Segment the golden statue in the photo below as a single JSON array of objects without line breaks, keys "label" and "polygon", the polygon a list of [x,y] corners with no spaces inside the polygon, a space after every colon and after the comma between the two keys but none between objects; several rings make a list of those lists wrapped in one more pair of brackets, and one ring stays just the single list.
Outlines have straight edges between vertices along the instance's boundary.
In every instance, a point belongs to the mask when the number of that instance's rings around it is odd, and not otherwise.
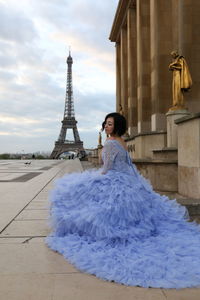
[{"label": "golden statue", "polygon": [[189,70],[188,66],[184,57],[178,54],[178,51],[172,51],[171,54],[174,60],[173,61],[169,66],[169,70],[173,71],[172,91],[173,99],[173,105],[171,109],[171,110],[184,109],[185,109],[185,105],[183,95],[183,93],[188,91],[191,88],[192,84],[192,79]]},{"label": "golden statue", "polygon": [[102,138],[101,131],[99,131],[98,145],[98,148],[101,148],[102,146]]},{"label": "golden statue", "polygon": [[103,164],[102,157],[102,147],[103,149],[102,142],[102,133],[101,135],[102,130],[102,128],[99,132],[98,145],[98,164],[101,164],[99,165]]}]

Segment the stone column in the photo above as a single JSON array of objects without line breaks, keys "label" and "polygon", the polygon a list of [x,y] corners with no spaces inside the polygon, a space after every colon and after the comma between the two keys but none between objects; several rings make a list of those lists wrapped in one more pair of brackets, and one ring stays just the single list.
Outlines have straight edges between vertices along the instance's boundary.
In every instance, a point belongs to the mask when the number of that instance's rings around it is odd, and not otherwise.
[{"label": "stone column", "polygon": [[[172,88],[171,81],[172,75],[168,67],[171,60],[170,54],[173,49],[173,28],[176,32],[176,24],[172,25],[172,2],[164,0],[151,0],[150,3],[151,19],[150,23],[151,33],[151,88],[152,114],[152,131],[166,130],[166,114],[168,110],[172,103]],[[172,0],[176,6],[177,1]]]},{"label": "stone column", "polygon": [[123,113],[126,119],[128,120],[128,86],[127,67],[127,30],[126,28],[122,28],[121,30],[120,37],[120,46],[121,44],[120,51],[120,61],[121,65],[120,67],[121,73],[120,71],[121,77],[121,104],[123,109]]},{"label": "stone column", "polygon": [[150,8],[150,0],[137,0],[136,7],[137,31],[137,82],[138,88],[137,92],[138,104],[138,133],[146,132],[151,130],[151,93],[150,74],[151,70],[150,69]]},{"label": "stone column", "polygon": [[128,132],[130,136],[136,135],[138,131],[137,128],[138,117],[137,110],[137,49],[136,20],[136,12],[135,8],[129,8],[127,14],[127,34],[128,42],[127,40],[128,47],[127,51],[128,53],[128,124],[129,122]]},{"label": "stone column", "polygon": [[166,114],[167,118],[167,147],[179,148],[178,147],[178,141],[177,128],[177,124],[175,124],[175,120],[176,120],[183,117],[189,116],[191,114],[186,110],[183,109],[181,110],[170,111]]},{"label": "stone column", "polygon": [[199,74],[200,66],[200,33],[199,35],[200,29],[200,1],[196,0],[179,0],[180,27],[179,32],[179,49],[178,49],[185,58],[188,64],[191,74],[193,81],[193,85],[189,93],[184,93],[184,98],[186,101],[186,105],[189,111],[193,113],[200,111],[200,78]]},{"label": "stone column", "polygon": [[200,113],[196,113],[196,114],[189,117],[184,118],[181,120],[177,121],[178,133],[178,143],[179,147],[178,152],[178,177],[179,181],[178,192],[183,195],[189,198],[193,198],[200,199],[200,183],[199,185],[200,179]]},{"label": "stone column", "polygon": [[119,112],[119,107],[121,103],[121,74],[120,67],[121,69],[120,56],[120,43],[116,43],[116,73],[116,111]]}]

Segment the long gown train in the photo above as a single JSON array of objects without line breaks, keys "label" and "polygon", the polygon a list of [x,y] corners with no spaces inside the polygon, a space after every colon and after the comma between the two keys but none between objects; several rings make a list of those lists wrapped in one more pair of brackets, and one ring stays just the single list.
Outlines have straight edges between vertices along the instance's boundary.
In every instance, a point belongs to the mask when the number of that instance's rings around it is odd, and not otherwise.
[{"label": "long gown train", "polygon": [[79,269],[103,279],[127,285],[163,288],[180,288],[200,286],[200,225],[194,222],[188,222],[188,211],[174,200],[170,200],[166,197],[154,192],[149,182],[142,177],[132,163],[127,151],[115,140],[108,140],[105,144],[103,152],[104,165],[102,169],[69,174],[57,180],[56,185],[51,194],[51,224],[53,231],[46,241],[50,248],[62,254],[65,258]]}]

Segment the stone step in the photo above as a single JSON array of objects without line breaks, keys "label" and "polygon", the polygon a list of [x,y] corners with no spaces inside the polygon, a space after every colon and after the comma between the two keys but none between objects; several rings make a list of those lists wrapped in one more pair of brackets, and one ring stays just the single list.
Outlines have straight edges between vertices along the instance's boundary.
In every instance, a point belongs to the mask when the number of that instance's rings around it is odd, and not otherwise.
[{"label": "stone step", "polygon": [[162,191],[175,192],[178,190],[178,171],[177,160],[167,159],[134,159],[133,162],[136,166],[139,172],[146,178],[150,181],[152,185],[154,190]]},{"label": "stone step", "polygon": [[176,199],[179,204],[186,206],[186,207],[188,210],[190,216],[192,220],[196,220],[197,219],[199,223],[200,221],[200,199],[196,199],[185,197],[177,193],[163,192],[156,191],[159,193],[159,194],[168,196],[170,200],[171,199]]},{"label": "stone step", "polygon": [[178,160],[178,153],[177,148],[169,147],[165,147],[161,149],[154,149],[152,150],[153,154],[153,159],[161,159],[174,160]]}]

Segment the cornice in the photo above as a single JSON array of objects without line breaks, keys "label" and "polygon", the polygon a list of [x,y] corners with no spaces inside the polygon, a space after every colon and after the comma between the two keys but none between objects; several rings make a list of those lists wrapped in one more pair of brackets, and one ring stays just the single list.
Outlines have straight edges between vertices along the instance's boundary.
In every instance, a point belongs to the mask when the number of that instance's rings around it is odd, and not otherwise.
[{"label": "cornice", "polygon": [[127,10],[130,8],[135,8],[136,6],[136,0],[119,0],[118,6],[116,12],[111,30],[109,38],[111,42],[118,42],[121,28],[126,25],[127,17]]}]

